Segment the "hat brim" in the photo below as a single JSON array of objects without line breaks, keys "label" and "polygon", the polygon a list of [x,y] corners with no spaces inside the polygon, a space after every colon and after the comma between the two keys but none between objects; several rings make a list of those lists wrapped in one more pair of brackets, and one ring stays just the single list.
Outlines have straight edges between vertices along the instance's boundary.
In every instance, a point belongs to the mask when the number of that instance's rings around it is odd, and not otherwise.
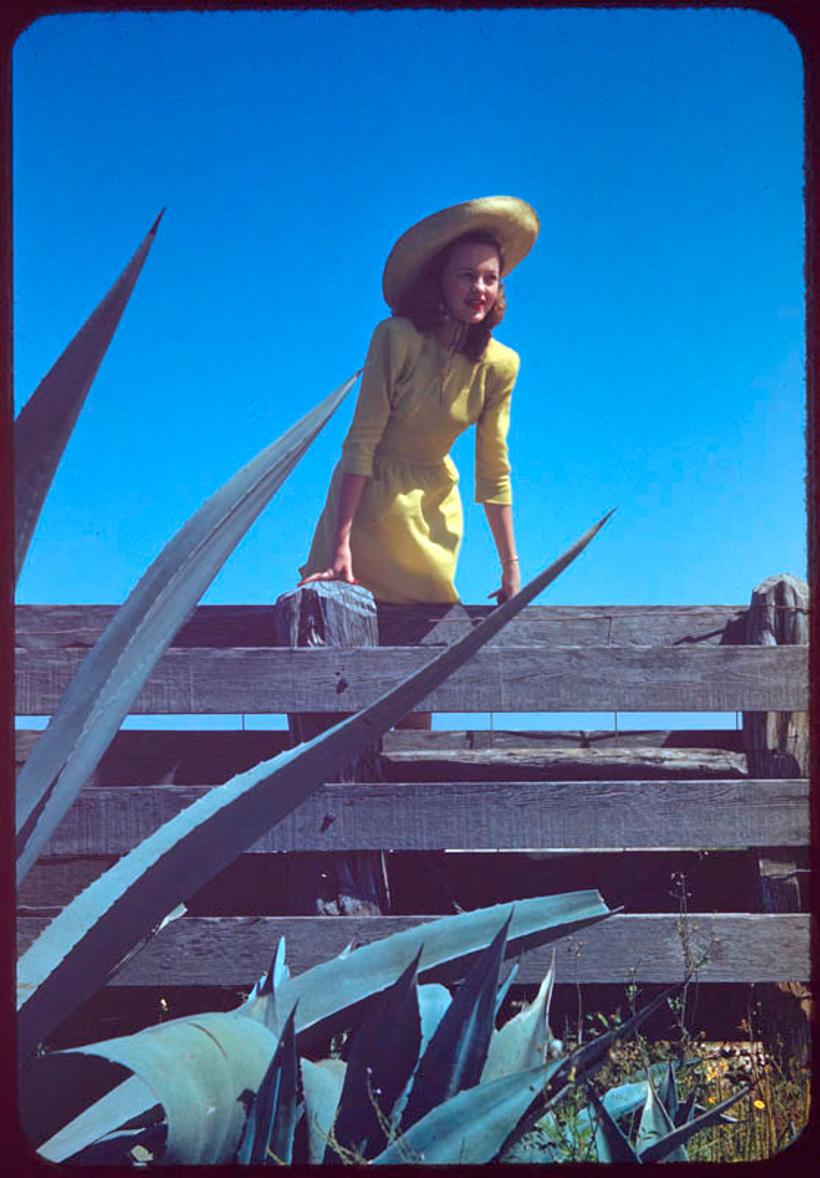
[{"label": "hat brim", "polygon": [[508,195],[479,198],[448,207],[416,223],[401,236],[391,250],[384,268],[382,284],[384,297],[389,306],[394,309],[434,256],[448,244],[467,233],[486,232],[497,240],[504,254],[503,275],[507,274],[528,254],[539,232],[539,222],[534,210],[527,202]]}]

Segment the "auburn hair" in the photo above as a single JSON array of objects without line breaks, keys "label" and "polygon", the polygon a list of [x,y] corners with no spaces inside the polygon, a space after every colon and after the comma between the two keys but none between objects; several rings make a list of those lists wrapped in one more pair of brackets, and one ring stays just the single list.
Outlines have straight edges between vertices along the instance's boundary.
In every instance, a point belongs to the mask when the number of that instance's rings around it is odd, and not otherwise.
[{"label": "auburn hair", "polygon": [[[447,315],[442,296],[442,277],[449,258],[455,247],[468,242],[492,246],[499,255],[500,271],[504,270],[505,258],[501,246],[491,234],[478,231],[463,234],[436,253],[419,276],[410,286],[393,309],[392,314],[409,318],[419,332],[429,332],[445,322]],[[493,329],[502,321],[506,308],[506,301],[503,283],[499,281],[497,296],[493,305],[480,323],[469,325],[458,350],[475,362],[482,358]]]}]

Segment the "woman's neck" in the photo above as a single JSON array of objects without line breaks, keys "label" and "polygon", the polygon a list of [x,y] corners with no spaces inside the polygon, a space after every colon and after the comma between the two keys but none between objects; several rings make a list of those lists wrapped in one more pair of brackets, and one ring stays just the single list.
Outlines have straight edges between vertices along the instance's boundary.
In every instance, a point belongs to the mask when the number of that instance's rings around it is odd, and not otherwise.
[{"label": "woman's neck", "polygon": [[460,348],[466,336],[468,328],[467,324],[447,314],[443,322],[432,331],[435,339],[445,347],[454,352]]}]

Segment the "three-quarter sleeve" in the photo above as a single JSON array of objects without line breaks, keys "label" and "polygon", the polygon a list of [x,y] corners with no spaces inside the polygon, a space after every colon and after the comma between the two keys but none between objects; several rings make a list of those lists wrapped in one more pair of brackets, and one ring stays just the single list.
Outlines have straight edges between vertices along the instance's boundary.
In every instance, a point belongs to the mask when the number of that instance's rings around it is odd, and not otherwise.
[{"label": "three-quarter sleeve", "polygon": [[511,395],[519,370],[519,356],[508,348],[504,361],[488,380],[485,404],[476,426],[475,485],[475,499],[480,503],[512,504],[512,495],[507,440],[510,418]]},{"label": "three-quarter sleeve", "polygon": [[372,336],[366,360],[353,419],[342,447],[341,467],[344,471],[355,474],[371,476],[373,468],[373,454],[382,436],[390,414],[392,398],[396,377],[403,363],[402,334],[396,319],[387,319],[378,324]]}]

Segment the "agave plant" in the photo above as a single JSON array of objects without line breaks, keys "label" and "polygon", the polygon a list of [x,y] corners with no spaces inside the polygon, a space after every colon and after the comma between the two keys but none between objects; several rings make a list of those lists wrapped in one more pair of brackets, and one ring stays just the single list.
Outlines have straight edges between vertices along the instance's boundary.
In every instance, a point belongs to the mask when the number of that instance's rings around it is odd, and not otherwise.
[{"label": "agave plant", "polygon": [[[40,1118],[38,1152],[51,1161],[276,1164],[420,1164],[561,1161],[575,1155],[553,1111],[578,1085],[588,1088],[589,1103],[576,1127],[600,1161],[686,1161],[685,1141],[720,1119],[745,1090],[705,1113],[695,1102],[696,1089],[681,1102],[673,1064],[655,1065],[645,1078],[598,1094],[590,1079],[606,1060],[614,1040],[632,1033],[667,999],[665,992],[611,1032],[567,1055],[549,1029],[549,1005],[554,979],[554,960],[534,1000],[500,1028],[495,1025],[507,981],[501,981],[502,964],[520,938],[509,939],[518,905],[499,920],[499,908],[452,917],[356,950],[292,978],[288,975],[281,941],[271,970],[236,1011],[174,1020],[132,1036],[45,1056],[29,1069],[23,1104],[33,1122]],[[304,1053],[299,1011],[303,999],[327,988],[329,973],[350,983],[325,1025],[352,1028],[340,1055],[313,1060]],[[454,995],[431,977],[427,937],[437,925],[445,925],[451,957],[464,976]],[[377,996],[360,1001],[374,955],[407,960],[407,964]],[[549,923],[548,913],[568,897],[536,900],[542,940],[561,935],[567,926]],[[44,1124],[43,1109],[58,1120],[87,1096],[97,1097],[54,1133]],[[491,916],[498,930],[477,956],[468,951],[479,925],[485,929]],[[642,1108],[634,1143],[617,1123]],[[132,1073],[125,1080],[113,1065]],[[586,903],[577,896],[578,916]]]}]

